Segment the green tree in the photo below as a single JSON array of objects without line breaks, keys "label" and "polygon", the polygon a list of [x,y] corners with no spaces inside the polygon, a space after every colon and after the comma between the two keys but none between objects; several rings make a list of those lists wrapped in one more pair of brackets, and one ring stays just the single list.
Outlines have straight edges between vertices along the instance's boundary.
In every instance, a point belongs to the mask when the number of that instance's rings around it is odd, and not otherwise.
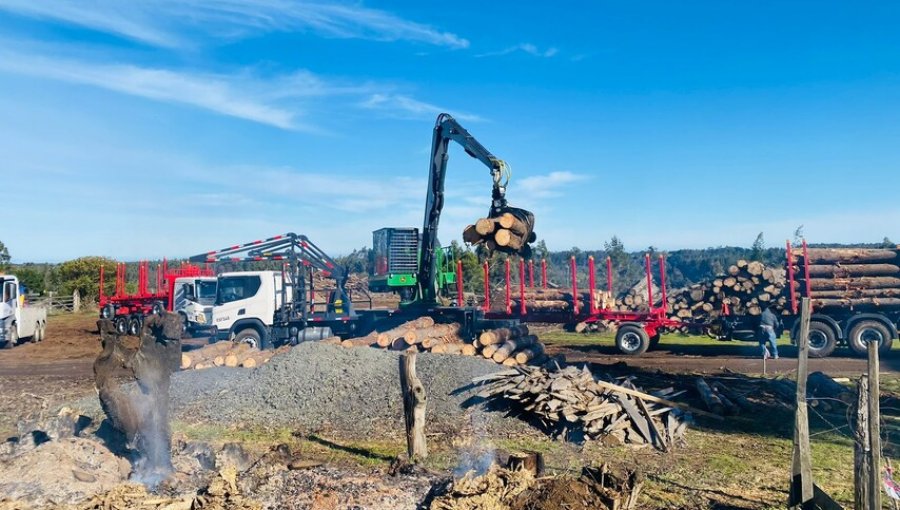
[{"label": "green tree", "polygon": [[753,243],[751,249],[750,259],[754,261],[762,261],[763,256],[765,251],[765,246],[763,233],[760,232]]},{"label": "green tree", "polygon": [[612,262],[614,267],[620,267],[625,266],[628,262],[629,257],[624,248],[624,245],[618,237],[614,235],[609,241],[603,243],[607,256],[609,256]]},{"label": "green tree", "polygon": [[97,299],[98,295],[100,266],[104,267],[105,274],[104,291],[108,294],[114,293],[116,261],[103,257],[87,256],[64,262],[57,267],[57,272],[60,284],[60,291],[64,294],[70,294],[77,290],[81,296],[83,300],[92,301]]},{"label": "green tree", "polygon": [[29,293],[44,294],[44,285],[45,275],[37,269],[32,267],[21,267],[15,271],[15,274],[23,285],[27,288]]},{"label": "green tree", "polygon": [[7,248],[1,241],[0,244],[0,270],[7,270],[11,258]]},{"label": "green tree", "polygon": [[796,228],[793,235],[793,243],[796,245],[802,244],[803,240],[805,239],[803,231],[804,226],[802,224]]},{"label": "green tree", "polygon": [[883,240],[882,245],[884,248],[896,248],[897,246],[893,241],[886,236],[885,236]]},{"label": "green tree", "polygon": [[534,245],[533,252],[533,258],[540,260],[546,259],[550,256],[550,252],[546,244],[545,240],[541,239]]}]

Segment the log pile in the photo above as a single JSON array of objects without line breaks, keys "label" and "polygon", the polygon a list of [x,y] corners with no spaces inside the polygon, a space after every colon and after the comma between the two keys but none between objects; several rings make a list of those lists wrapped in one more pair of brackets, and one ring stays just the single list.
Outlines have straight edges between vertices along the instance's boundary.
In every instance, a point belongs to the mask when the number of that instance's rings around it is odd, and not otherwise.
[{"label": "log pile", "polygon": [[[649,311],[649,304],[648,287],[646,278],[642,278],[633,286],[624,293],[618,296],[614,302],[615,310],[622,311]],[[659,287],[654,283],[652,286],[652,293],[654,301],[654,306],[661,304],[661,293]]]},{"label": "log pile", "polygon": [[474,245],[483,245],[489,252],[500,251],[519,254],[530,255],[530,248],[527,244],[536,241],[536,235],[533,231],[534,225],[534,216],[531,212],[516,208],[506,208],[504,212],[496,217],[484,218],[479,219],[475,224],[466,227],[463,232],[463,242]]},{"label": "log pile", "polygon": [[460,325],[456,323],[436,324],[432,318],[425,316],[405,323],[381,333],[375,332],[366,336],[335,342],[330,339],[323,341],[338,344],[346,348],[359,347],[371,347],[399,351],[411,351],[474,356],[479,355],[507,366],[545,362],[544,346],[535,335],[530,335],[526,325],[484,331],[474,341],[461,336]]},{"label": "log pile", "polygon": [[796,287],[798,294],[805,294],[807,285],[805,277],[806,264],[809,264],[809,286],[811,291],[812,305],[816,308],[850,307],[856,309],[873,309],[900,308],[900,249],[824,248],[810,248],[807,252],[809,261],[804,261],[803,253],[799,251],[794,253],[792,263],[798,279]]},{"label": "log pile", "polygon": [[691,286],[668,296],[667,311],[670,316],[687,321],[703,321],[718,316],[726,304],[732,314],[760,315],[765,306],[772,306],[773,312],[785,315],[790,315],[786,273],[783,268],[769,266],[757,261],[740,260],[734,265],[730,266],[724,274],[719,274],[714,278]]},{"label": "log pile", "polygon": [[[589,291],[579,292],[576,300],[570,289],[545,288],[538,288],[526,287],[525,292],[525,303],[527,311],[548,312],[572,312],[577,304],[579,310],[585,310],[589,306],[592,298],[597,309],[605,309],[614,305],[614,301],[608,292],[601,290],[594,290],[592,295]],[[512,287],[510,291],[512,311],[516,312],[520,311],[521,293],[520,287]],[[492,296],[492,309],[498,310],[505,309],[505,287],[501,287],[501,293],[496,295]]]},{"label": "log pile", "polygon": [[[260,350],[244,343],[237,343],[225,340],[197,349],[183,352],[181,356],[181,370],[187,370],[191,369],[198,370],[220,366],[232,367],[254,368],[266,363],[273,357],[288,351],[291,347],[287,345],[274,350]],[[325,341],[333,341],[332,338]]]},{"label": "log pile", "polygon": [[474,379],[473,383],[488,383],[478,396],[507,407],[513,412],[537,425],[555,436],[567,437],[571,434],[582,434],[587,438],[601,440],[608,444],[622,444],[638,446],[653,446],[663,451],[667,451],[683,440],[688,421],[687,406],[667,399],[678,395],[671,388],[652,394],[642,393],[626,378],[615,383],[595,379],[586,367],[580,370],[572,366],[552,371],[540,367],[520,366]]}]

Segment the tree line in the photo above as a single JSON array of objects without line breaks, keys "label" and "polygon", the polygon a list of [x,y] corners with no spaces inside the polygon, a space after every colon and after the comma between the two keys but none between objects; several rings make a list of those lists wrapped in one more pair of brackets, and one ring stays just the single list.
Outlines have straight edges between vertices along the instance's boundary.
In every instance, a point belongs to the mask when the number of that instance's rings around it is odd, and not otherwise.
[{"label": "tree line", "polygon": [[[653,281],[659,285],[658,256],[665,256],[667,285],[671,289],[682,288],[722,273],[739,259],[757,260],[769,265],[784,265],[785,247],[767,247],[762,232],[749,247],[726,246],[666,251],[650,246],[643,250],[626,251],[622,240],[615,235],[599,250],[583,250],[576,246],[566,250],[550,251],[542,239],[533,245],[533,258],[535,262],[535,284],[540,284],[540,260],[546,260],[548,281],[553,286],[567,287],[571,285],[571,259],[575,260],[577,285],[585,289],[588,284],[588,259],[594,257],[598,287],[605,287],[607,279],[607,256],[612,261],[614,293],[622,293],[645,278],[645,254],[651,255]],[[104,293],[113,294],[115,285],[116,260],[95,256],[82,257],[60,263],[34,263],[12,264],[9,249],[0,241],[0,270],[15,274],[31,293],[45,295],[50,292],[67,295],[77,290],[84,300],[97,300],[101,265],[105,271]],[[480,247],[475,249],[454,241],[446,248],[452,262],[446,269],[455,271],[455,261],[462,261],[464,291],[479,294],[483,292],[484,278],[482,264],[486,259],[489,263],[490,279],[493,284],[503,283],[506,254],[496,253],[489,257]],[[362,247],[333,259],[351,273],[368,274],[374,266],[374,253],[369,247]],[[247,270],[280,269],[279,262],[228,262],[218,265],[219,272]],[[127,292],[136,292],[138,262],[127,262],[126,267]],[[854,244],[859,247],[897,247],[886,236],[882,242]],[[518,259],[513,258],[512,282],[518,283]],[[151,287],[155,286],[155,270],[161,261],[151,261]],[[810,244],[814,247],[836,247],[847,245],[829,244]],[[795,242],[802,241],[802,226],[795,233]],[[181,260],[169,260],[170,268],[179,265]]]}]

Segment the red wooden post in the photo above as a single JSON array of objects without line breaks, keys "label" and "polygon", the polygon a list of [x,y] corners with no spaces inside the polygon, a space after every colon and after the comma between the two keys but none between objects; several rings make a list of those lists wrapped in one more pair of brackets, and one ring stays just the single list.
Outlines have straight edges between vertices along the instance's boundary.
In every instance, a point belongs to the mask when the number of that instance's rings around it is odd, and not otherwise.
[{"label": "red wooden post", "polygon": [[797,315],[798,309],[796,291],[794,287],[795,278],[793,262],[793,255],[792,246],[789,240],[786,243],[786,252],[788,275],[788,281],[790,290],[791,308],[793,313]]},{"label": "red wooden post", "polygon": [[484,292],[484,311],[489,313],[490,309],[490,284],[489,265],[487,261],[484,261],[483,266]]},{"label": "red wooden post", "polygon": [[668,305],[667,301],[666,278],[666,272],[665,259],[663,255],[659,255],[660,279],[661,283],[662,301],[662,308],[664,311],[667,310]]},{"label": "red wooden post", "polygon": [[589,283],[589,297],[590,303],[589,308],[591,315],[597,314],[596,304],[594,298],[596,284],[595,263],[594,258],[591,254],[588,259]]},{"label": "red wooden post", "polygon": [[651,264],[650,259],[650,253],[645,254],[647,285],[648,283],[648,306],[652,311],[653,305],[652,282]]},{"label": "red wooden post", "polygon": [[533,289],[535,285],[534,280],[534,263],[533,259],[529,259],[528,263],[529,265],[529,287]]},{"label": "red wooden post", "polygon": [[462,261],[457,259],[456,275],[457,283],[457,306],[461,307],[464,306],[463,277]]},{"label": "red wooden post", "polygon": [[519,261],[519,276],[520,298],[520,314],[524,316],[527,312],[526,308],[525,295],[525,264],[524,260],[520,258]]},{"label": "red wooden post", "polygon": [[511,300],[511,276],[510,263],[509,258],[506,258],[505,263],[505,287],[506,311],[507,315],[512,313]]},{"label": "red wooden post", "polygon": [[575,255],[570,258],[570,265],[572,280],[573,309],[575,315],[579,314],[580,310],[578,298],[577,283],[577,271]]},{"label": "red wooden post", "polygon": [[548,284],[547,279],[547,266],[546,259],[542,259],[541,264],[542,286],[542,288],[547,289]]}]

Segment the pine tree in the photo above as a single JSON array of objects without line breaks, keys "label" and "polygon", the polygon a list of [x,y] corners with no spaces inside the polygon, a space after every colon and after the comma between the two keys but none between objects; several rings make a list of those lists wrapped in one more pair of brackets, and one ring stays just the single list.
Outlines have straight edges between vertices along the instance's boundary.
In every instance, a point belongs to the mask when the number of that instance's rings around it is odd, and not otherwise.
[{"label": "pine tree", "polygon": [[754,261],[762,261],[765,249],[764,237],[762,232],[760,232],[753,243],[751,249],[751,253],[750,258]]}]

